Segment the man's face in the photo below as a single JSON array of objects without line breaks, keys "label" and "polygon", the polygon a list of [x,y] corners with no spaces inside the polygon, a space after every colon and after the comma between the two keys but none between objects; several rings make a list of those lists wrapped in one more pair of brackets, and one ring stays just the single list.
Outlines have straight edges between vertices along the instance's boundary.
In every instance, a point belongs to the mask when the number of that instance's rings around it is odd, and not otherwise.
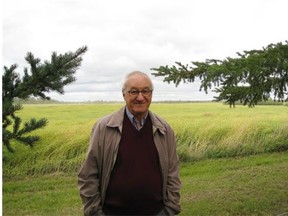
[{"label": "man's face", "polygon": [[[144,115],[147,111],[149,107],[152,100],[152,85],[149,79],[145,76],[137,74],[136,74],[132,76],[127,80],[125,88],[125,93],[124,91],[123,96],[126,102],[126,104],[130,111],[132,113],[136,116],[140,116]],[[140,93],[138,91],[145,91]]]}]

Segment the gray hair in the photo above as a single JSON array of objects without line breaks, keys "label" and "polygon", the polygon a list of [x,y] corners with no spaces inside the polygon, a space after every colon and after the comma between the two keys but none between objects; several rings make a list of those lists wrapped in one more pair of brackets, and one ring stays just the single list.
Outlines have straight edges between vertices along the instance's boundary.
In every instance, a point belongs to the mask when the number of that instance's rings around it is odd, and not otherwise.
[{"label": "gray hair", "polygon": [[125,76],[122,86],[122,92],[124,93],[127,83],[127,82],[129,79],[131,77],[135,75],[139,75],[144,76],[148,79],[151,85],[152,91],[154,87],[151,79],[146,73],[139,71],[134,71],[129,73]]}]

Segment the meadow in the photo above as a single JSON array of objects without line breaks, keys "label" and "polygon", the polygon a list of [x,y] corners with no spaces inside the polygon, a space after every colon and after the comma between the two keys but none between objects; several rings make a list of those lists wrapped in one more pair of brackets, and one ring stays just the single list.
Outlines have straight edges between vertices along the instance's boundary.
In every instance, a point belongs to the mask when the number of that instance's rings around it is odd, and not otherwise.
[{"label": "meadow", "polygon": [[[218,103],[153,103],[150,109],[168,121],[173,128],[177,138],[177,149],[181,162],[182,198],[181,202],[183,211],[181,215],[246,215],[276,215],[288,211],[288,106],[268,106],[263,105],[252,108],[239,105],[234,108]],[[24,109],[17,114],[27,121],[30,117],[41,118],[47,118],[49,122],[45,128],[35,132],[42,139],[32,148],[13,142],[15,153],[10,153],[4,148],[2,153],[5,157],[3,164],[3,215],[52,215],[81,215],[81,203],[77,189],[77,179],[76,175],[85,157],[88,146],[91,127],[99,118],[116,110],[123,106],[123,103],[101,103],[97,104],[52,104],[24,105]]]}]

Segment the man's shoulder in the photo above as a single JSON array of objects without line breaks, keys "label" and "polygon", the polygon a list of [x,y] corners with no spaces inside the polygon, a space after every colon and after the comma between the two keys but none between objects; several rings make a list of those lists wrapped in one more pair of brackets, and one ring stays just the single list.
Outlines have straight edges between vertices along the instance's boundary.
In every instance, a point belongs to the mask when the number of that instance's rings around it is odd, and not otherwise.
[{"label": "man's shoulder", "polygon": [[162,117],[159,115],[150,111],[149,114],[153,125],[160,129],[163,128],[165,128],[165,130],[170,129],[168,130],[172,129],[168,122]]},{"label": "man's shoulder", "polygon": [[149,111],[150,118],[155,121],[157,121],[163,124],[168,124],[166,120],[158,114],[155,113],[151,111]]},{"label": "man's shoulder", "polygon": [[122,122],[124,110],[124,108],[122,108],[114,112],[100,118],[96,121],[95,125],[117,125],[121,122]]}]

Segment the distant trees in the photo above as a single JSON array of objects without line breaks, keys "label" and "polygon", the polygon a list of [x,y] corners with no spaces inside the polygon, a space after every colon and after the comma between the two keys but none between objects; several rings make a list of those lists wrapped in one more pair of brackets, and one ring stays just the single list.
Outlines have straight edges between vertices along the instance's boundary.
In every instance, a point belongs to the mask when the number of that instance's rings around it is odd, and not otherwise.
[{"label": "distant trees", "polygon": [[201,80],[200,92],[203,88],[206,93],[213,87],[215,92],[219,94],[219,95],[215,97],[216,101],[224,101],[231,106],[235,106],[235,102],[239,101],[245,105],[252,107],[258,104],[257,102],[269,100],[271,94],[274,95],[274,100],[283,101],[288,99],[288,95],[287,91],[288,85],[288,40],[283,43],[271,44],[260,50],[255,50],[245,51],[242,53],[237,53],[238,57],[234,58],[229,57],[223,60],[212,59],[208,59],[204,62],[200,62],[192,61],[192,65],[190,66],[177,62],[172,66],[161,66],[158,68],[151,68],[157,72],[151,73],[155,76],[164,76],[164,82],[173,82],[177,87],[180,82],[194,82],[197,77]]},{"label": "distant trees", "polygon": [[14,99],[14,103],[27,104],[49,104],[64,103],[64,102],[53,99],[48,100],[36,97],[29,97],[25,99],[16,98]]},{"label": "distant trees", "polygon": [[59,55],[55,52],[52,53],[50,62],[48,61],[41,62],[40,58],[35,58],[33,54],[29,52],[25,58],[30,67],[29,70],[25,67],[24,72],[24,76],[21,78],[19,74],[15,71],[18,65],[14,64],[9,67],[4,66],[4,73],[2,76],[2,83],[3,87],[2,92],[2,143],[9,151],[13,151],[10,141],[14,139],[26,145],[31,146],[39,139],[39,136],[27,135],[31,132],[47,125],[47,119],[43,118],[39,120],[32,118],[21,127],[21,118],[16,115],[16,112],[22,109],[21,103],[15,103],[15,99],[26,99],[32,96],[48,100],[51,100],[47,95],[48,92],[55,91],[61,94],[64,94],[64,87],[76,80],[75,74],[82,61],[82,55],[87,51],[87,47],[85,46],[80,48],[75,52],[69,52]]}]

